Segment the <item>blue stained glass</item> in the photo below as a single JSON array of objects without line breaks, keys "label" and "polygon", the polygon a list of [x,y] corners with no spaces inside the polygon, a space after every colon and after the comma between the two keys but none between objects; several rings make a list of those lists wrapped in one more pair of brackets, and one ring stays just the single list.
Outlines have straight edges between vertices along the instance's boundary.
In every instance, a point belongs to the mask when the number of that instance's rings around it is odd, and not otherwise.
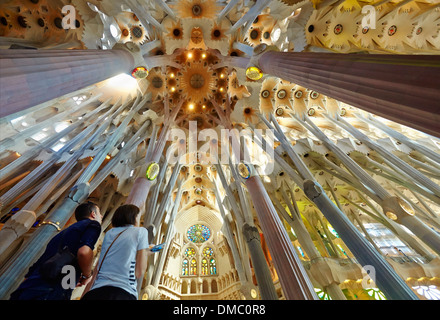
[{"label": "blue stained glass", "polygon": [[195,243],[202,243],[206,241],[210,238],[211,233],[209,228],[204,225],[198,224],[196,224],[189,228],[187,232],[187,236],[189,240]]}]

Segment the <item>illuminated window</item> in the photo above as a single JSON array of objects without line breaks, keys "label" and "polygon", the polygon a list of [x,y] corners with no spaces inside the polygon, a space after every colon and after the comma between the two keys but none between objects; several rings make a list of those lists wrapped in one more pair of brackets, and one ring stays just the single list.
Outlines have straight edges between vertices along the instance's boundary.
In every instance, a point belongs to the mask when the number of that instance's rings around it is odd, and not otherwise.
[{"label": "illuminated window", "polygon": [[217,273],[216,267],[216,263],[215,258],[211,258],[209,262],[210,274],[211,275],[216,275]]},{"label": "illuminated window", "polygon": [[214,257],[214,253],[212,248],[208,247],[205,247],[202,252],[203,256],[202,265],[202,275],[215,275],[217,274],[216,265],[216,261]]},{"label": "illuminated window", "polygon": [[202,259],[201,268],[201,274],[204,275],[208,275],[208,260],[205,258]]},{"label": "illuminated window", "polygon": [[182,276],[195,275],[196,275],[197,271],[197,261],[195,258],[195,254],[196,252],[194,248],[190,247],[185,250],[184,257],[182,261]]},{"label": "illuminated window", "polygon": [[185,258],[182,263],[182,274],[183,276],[187,276],[189,272],[188,259]]},{"label": "illuminated window", "polygon": [[190,275],[197,275],[197,262],[195,258],[193,258],[192,260],[191,258],[190,271]]},{"label": "illuminated window", "polygon": [[426,299],[431,300],[440,300],[440,290],[436,287],[438,286],[432,285],[427,286],[425,285],[419,285],[421,286],[416,286],[412,288],[420,295],[425,297]]},{"label": "illuminated window", "polygon": [[189,228],[187,232],[187,236],[189,240],[195,243],[202,243],[206,241],[210,238],[211,233],[209,228],[205,226],[200,224],[196,224]]},{"label": "illuminated window", "polygon": [[382,291],[381,291],[377,288],[370,288],[365,290],[367,294],[371,297],[376,300],[386,300],[386,298]]}]

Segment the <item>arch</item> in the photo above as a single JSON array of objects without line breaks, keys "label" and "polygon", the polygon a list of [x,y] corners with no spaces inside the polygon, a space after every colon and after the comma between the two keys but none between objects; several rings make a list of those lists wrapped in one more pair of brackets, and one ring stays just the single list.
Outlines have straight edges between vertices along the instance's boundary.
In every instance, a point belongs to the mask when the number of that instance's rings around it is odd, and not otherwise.
[{"label": "arch", "polygon": [[188,284],[185,280],[184,282],[183,280],[181,288],[181,293],[183,294],[187,294],[188,292]]},{"label": "arch", "polygon": [[206,280],[204,280],[202,284],[202,293],[209,293],[208,281]]},{"label": "arch", "polygon": [[218,282],[214,279],[213,281],[212,279],[211,286],[211,292],[214,293],[218,292],[217,283]]},{"label": "arch", "polygon": [[193,280],[191,282],[190,288],[190,292],[191,294],[195,294],[197,293],[196,282],[197,281]]}]

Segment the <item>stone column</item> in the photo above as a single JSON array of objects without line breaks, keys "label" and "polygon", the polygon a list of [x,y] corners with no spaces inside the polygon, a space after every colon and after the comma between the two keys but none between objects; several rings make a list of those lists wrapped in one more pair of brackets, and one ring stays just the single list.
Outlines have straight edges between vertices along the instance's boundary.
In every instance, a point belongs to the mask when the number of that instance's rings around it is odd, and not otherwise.
[{"label": "stone column", "polygon": [[440,80],[440,56],[436,55],[343,54],[331,53],[285,52],[265,51],[264,45],[254,50],[253,65],[258,65],[263,72],[297,84],[364,110],[396,122],[435,136],[440,137],[440,115],[438,111]]},{"label": "stone column", "polygon": [[273,282],[269,268],[267,266],[267,262],[261,247],[260,236],[258,230],[255,226],[250,226],[249,224],[245,223],[242,231],[248,246],[251,257],[252,262],[257,280],[258,287],[260,291],[261,296],[263,300],[278,300],[278,298]]},{"label": "stone column", "polygon": [[320,185],[313,181],[309,180],[304,180],[304,192],[309,199],[314,202],[341,237],[347,246],[362,266],[371,265],[375,268],[376,282],[378,286],[384,293],[388,299],[403,300],[418,300],[417,296],[408,286],[405,282],[392,268],[381,255],[355,227],[350,221],[328,197]]},{"label": "stone column", "polygon": [[265,235],[280,281],[280,282],[287,300],[314,300],[318,299],[314,291],[314,289],[301,262],[297,256],[285,229],[263,185],[259,176],[252,176],[244,182],[248,189],[250,195],[262,229]]},{"label": "stone column", "polygon": [[130,72],[134,66],[134,58],[130,52],[122,50],[28,50],[22,49],[6,50],[2,49],[0,53],[0,67],[2,71],[0,77],[0,118],[15,113],[68,93],[81,89],[124,72]]}]

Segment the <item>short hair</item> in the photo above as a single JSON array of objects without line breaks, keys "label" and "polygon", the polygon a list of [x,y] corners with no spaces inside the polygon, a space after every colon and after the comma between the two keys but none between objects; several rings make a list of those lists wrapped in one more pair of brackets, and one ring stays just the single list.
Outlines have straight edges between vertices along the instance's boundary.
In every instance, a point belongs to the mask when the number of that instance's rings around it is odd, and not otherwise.
[{"label": "short hair", "polygon": [[129,225],[135,225],[136,223],[136,218],[139,213],[140,213],[140,209],[135,205],[129,204],[128,204],[118,207],[114,214],[112,218],[112,226],[115,227],[119,227]]},{"label": "short hair", "polygon": [[75,212],[75,217],[77,221],[80,221],[89,218],[91,215],[92,211],[98,211],[99,207],[94,203],[90,201],[88,201],[84,203],[79,205],[76,209]]}]

